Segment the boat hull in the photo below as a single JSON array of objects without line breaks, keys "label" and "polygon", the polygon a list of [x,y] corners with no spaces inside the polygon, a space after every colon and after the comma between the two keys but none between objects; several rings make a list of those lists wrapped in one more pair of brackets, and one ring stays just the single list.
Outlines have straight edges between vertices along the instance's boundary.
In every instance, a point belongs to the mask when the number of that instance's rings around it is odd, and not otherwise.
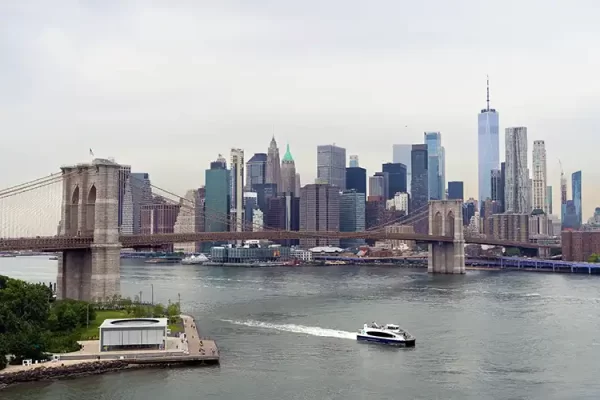
[{"label": "boat hull", "polygon": [[383,344],[401,347],[415,347],[416,339],[403,340],[399,340],[394,338],[388,338],[376,337],[357,334],[357,341],[369,342],[374,343]]}]

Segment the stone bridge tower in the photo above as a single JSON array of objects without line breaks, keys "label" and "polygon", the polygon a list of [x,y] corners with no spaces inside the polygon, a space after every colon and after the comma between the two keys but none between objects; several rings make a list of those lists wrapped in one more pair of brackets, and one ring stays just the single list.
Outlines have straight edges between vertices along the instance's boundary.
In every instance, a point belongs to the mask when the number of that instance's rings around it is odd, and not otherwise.
[{"label": "stone bridge tower", "polygon": [[437,235],[450,236],[454,238],[453,242],[429,243],[428,273],[465,274],[465,256],[464,249],[465,245],[463,229],[462,200],[439,200],[439,201],[429,201],[429,231],[431,235]]},{"label": "stone bridge tower", "polygon": [[120,165],[108,160],[96,159],[90,164],[80,164],[73,166],[62,167],[63,183],[62,219],[59,228],[59,236],[93,236],[93,243],[90,249],[65,250],[59,258],[57,282],[57,297],[61,299],[65,298],[90,301],[104,301],[108,298],[120,293],[120,255],[121,245],[119,241],[118,216],[118,185]]}]

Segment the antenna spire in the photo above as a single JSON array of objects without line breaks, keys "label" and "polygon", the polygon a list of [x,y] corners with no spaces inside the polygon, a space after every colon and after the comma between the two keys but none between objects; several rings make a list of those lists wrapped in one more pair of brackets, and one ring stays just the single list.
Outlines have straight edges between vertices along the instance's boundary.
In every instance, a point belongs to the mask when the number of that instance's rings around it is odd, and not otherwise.
[{"label": "antenna spire", "polygon": [[486,75],[487,79],[487,111],[490,111],[490,103],[489,86],[489,75]]}]

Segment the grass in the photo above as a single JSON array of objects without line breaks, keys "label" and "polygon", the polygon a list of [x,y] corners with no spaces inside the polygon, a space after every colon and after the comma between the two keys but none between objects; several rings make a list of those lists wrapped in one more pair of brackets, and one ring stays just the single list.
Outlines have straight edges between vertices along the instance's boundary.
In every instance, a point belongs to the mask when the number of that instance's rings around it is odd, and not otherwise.
[{"label": "grass", "polygon": [[131,316],[124,310],[97,310],[95,319],[89,323],[89,327],[86,328],[84,327],[80,335],[80,340],[90,340],[90,338],[97,339],[99,331],[99,326],[107,319],[111,319],[128,318]]}]

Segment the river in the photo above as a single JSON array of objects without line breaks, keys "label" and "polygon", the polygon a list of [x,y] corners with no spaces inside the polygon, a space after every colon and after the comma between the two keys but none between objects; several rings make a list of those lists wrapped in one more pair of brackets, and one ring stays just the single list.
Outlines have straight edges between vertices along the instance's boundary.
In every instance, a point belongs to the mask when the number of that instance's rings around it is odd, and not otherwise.
[{"label": "river", "polygon": [[[153,285],[155,301],[165,302],[181,297],[182,308],[197,317],[202,335],[216,338],[222,354],[221,366],[216,368],[188,368],[133,371],[77,379],[17,386],[1,392],[0,397],[15,400],[46,400],[227,399],[261,400],[326,399],[600,399],[600,382],[597,377],[597,366],[600,359],[599,311],[600,307],[600,277],[516,272],[469,271],[465,276],[431,276],[423,271],[386,267],[339,266],[333,267],[229,268],[193,266],[144,265],[136,261],[124,261],[122,268],[122,293],[132,297],[141,291],[144,299],[149,301]],[[354,332],[369,321],[398,323],[418,338],[415,349],[399,349],[355,342]],[[37,257],[0,259],[0,274],[31,281],[54,281],[57,262]]]}]

